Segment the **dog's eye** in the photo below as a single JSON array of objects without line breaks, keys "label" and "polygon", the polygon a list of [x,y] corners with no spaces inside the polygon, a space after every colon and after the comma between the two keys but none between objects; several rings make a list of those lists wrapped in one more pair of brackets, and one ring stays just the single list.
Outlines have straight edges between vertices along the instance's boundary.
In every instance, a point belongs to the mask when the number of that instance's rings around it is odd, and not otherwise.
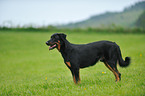
[{"label": "dog's eye", "polygon": [[55,36],[52,36],[51,39],[55,39]]}]

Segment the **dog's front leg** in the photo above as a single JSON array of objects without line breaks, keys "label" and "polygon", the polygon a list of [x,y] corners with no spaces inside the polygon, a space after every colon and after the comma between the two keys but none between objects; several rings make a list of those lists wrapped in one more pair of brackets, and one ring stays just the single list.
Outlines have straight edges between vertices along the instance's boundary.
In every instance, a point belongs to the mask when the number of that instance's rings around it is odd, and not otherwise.
[{"label": "dog's front leg", "polygon": [[80,79],[79,68],[74,68],[76,69],[71,69],[72,76],[75,84],[79,84],[80,83]]}]

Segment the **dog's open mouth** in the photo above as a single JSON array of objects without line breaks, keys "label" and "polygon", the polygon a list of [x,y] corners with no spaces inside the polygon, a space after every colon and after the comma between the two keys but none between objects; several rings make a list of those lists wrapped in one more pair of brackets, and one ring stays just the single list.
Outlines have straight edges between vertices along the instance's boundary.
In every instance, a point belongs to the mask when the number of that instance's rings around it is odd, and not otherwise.
[{"label": "dog's open mouth", "polygon": [[51,50],[55,48],[56,48],[57,45],[55,43],[54,45],[50,45],[49,50]]}]

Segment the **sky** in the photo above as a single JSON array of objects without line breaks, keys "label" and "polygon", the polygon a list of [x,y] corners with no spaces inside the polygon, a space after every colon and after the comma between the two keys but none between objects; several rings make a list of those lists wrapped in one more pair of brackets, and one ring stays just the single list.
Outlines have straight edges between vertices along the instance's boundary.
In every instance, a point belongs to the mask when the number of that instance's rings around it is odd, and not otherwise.
[{"label": "sky", "polygon": [[44,26],[52,24],[54,25],[61,24],[65,24],[79,21],[84,20],[94,15],[96,15],[107,12],[118,12],[123,11],[124,8],[134,4],[139,1],[145,1],[143,0],[0,0],[0,26],[18,26],[16,25],[22,26],[27,25]]}]

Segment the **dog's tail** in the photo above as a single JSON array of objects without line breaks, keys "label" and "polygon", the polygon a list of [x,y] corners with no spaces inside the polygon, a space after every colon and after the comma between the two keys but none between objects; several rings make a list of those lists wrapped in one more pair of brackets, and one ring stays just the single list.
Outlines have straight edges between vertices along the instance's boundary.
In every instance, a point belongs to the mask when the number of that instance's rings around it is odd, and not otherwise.
[{"label": "dog's tail", "polygon": [[121,51],[118,45],[117,49],[118,57],[119,65],[122,67],[126,67],[130,65],[130,61],[131,61],[130,57],[126,57],[125,60],[125,62],[123,59],[121,53]]}]

